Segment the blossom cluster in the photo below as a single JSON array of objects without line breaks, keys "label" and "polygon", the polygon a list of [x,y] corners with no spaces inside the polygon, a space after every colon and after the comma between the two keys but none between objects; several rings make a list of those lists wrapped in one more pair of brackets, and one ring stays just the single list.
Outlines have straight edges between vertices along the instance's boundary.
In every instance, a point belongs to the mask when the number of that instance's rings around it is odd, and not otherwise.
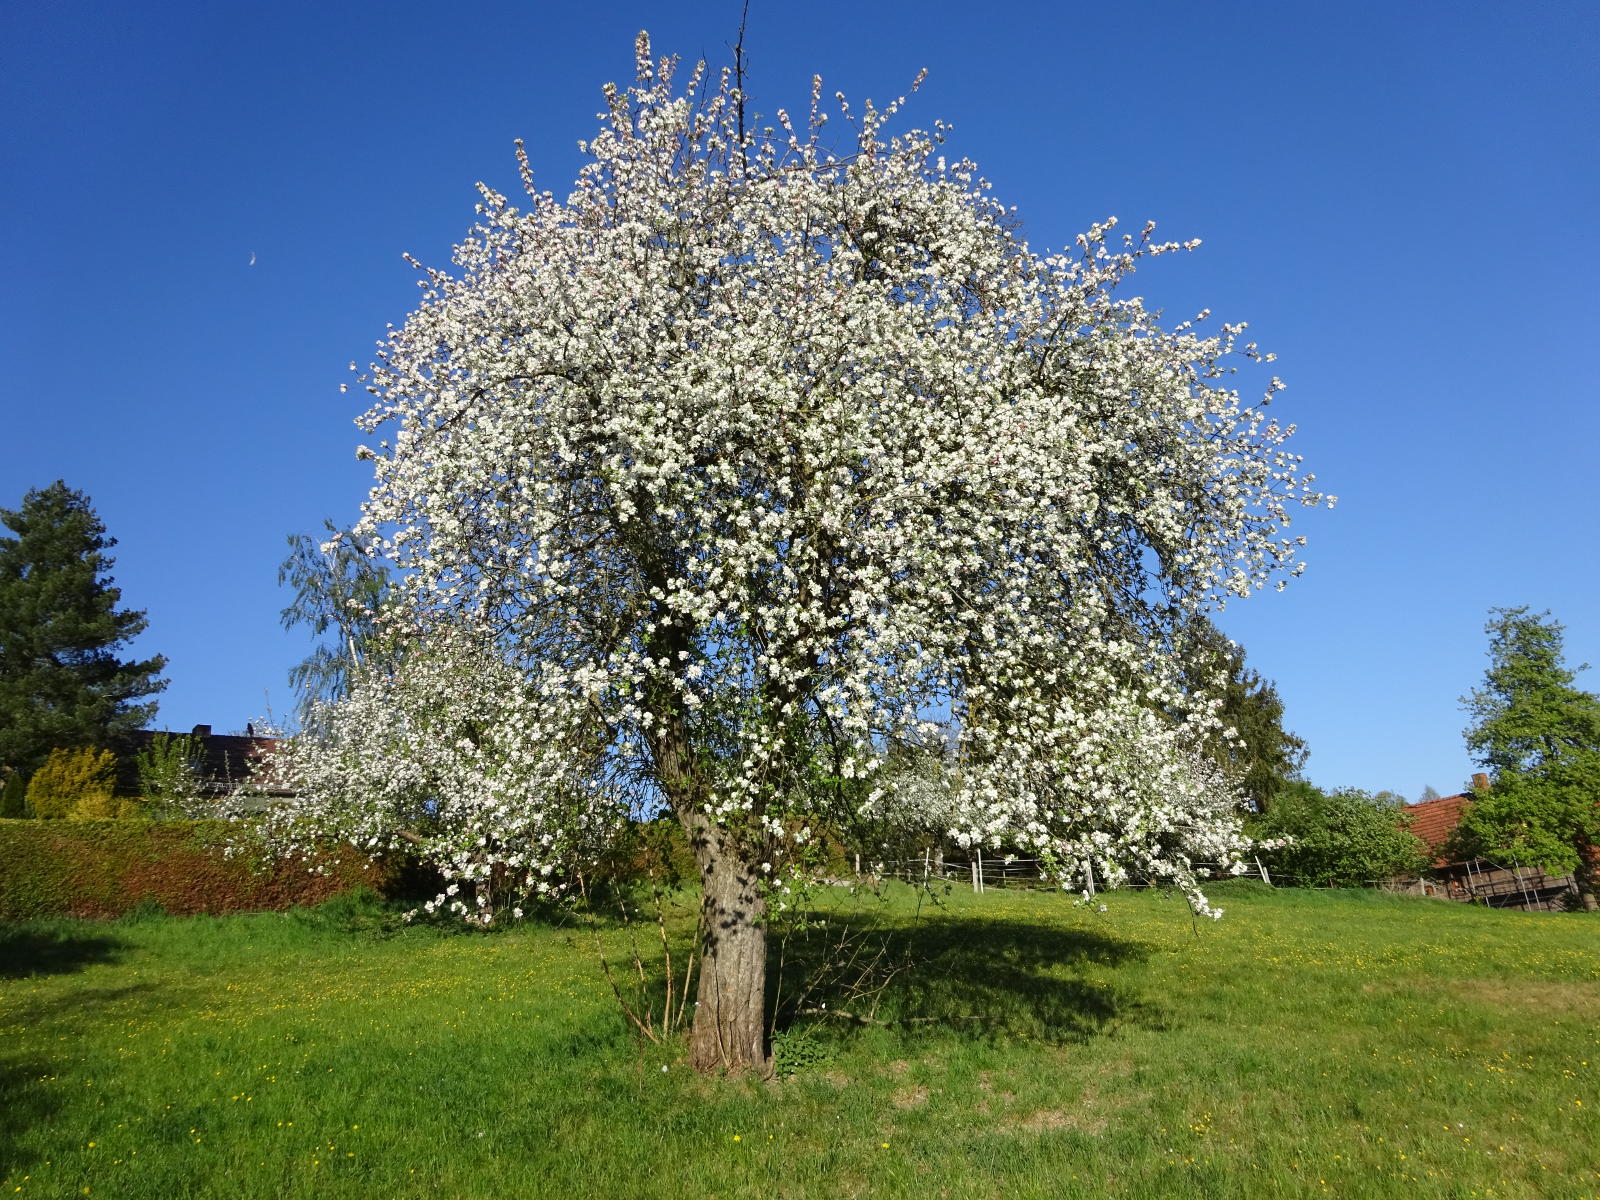
[{"label": "blossom cluster", "polygon": [[355,668],[347,697],[313,707],[305,731],[288,739],[268,762],[261,783],[287,795],[266,806],[263,825],[270,841],[286,852],[309,853],[316,838],[342,841],[370,855],[398,851],[414,854],[440,869],[446,888],[425,909],[444,909],[485,924],[493,921],[496,883],[501,903],[557,893],[569,883],[573,861],[604,842],[616,818],[601,799],[585,792],[597,783],[570,749],[576,744],[570,721],[533,703],[534,695],[481,628],[453,624],[416,638],[396,664]]},{"label": "blossom cluster", "polygon": [[[805,119],[754,117],[733,79],[655,59],[641,35],[634,87],[606,87],[607,112],[569,196],[539,189],[519,145],[525,200],[483,187],[477,227],[455,251],[455,272],[424,269],[420,302],[364,375],[375,482],[356,536],[399,568],[410,618],[444,640],[408,662],[405,680],[368,680],[296,760],[312,808],[359,839],[386,837],[371,791],[426,810],[462,874],[511,846],[517,863],[544,869],[543,847],[572,847],[643,795],[736,831],[759,863],[826,805],[821,779],[871,786],[892,747],[948,732],[958,782],[944,832],[963,844],[1024,846],[1105,887],[1136,871],[1199,895],[1192,866],[1242,854],[1234,796],[1192,753],[1215,709],[1181,689],[1170,636],[1184,615],[1298,572],[1289,509],[1322,501],[1266,406],[1282,381],[1250,403],[1231,384],[1238,362],[1269,361],[1235,324],[1203,332],[1209,313],[1169,330],[1122,284],[1143,261],[1184,247],[1097,224],[1064,253],[1035,253],[969,160],[945,157],[946,128],[888,132],[902,102],[854,111],[839,97],[845,144],[830,143],[819,78]],[[475,648],[444,648],[456,628]]]}]

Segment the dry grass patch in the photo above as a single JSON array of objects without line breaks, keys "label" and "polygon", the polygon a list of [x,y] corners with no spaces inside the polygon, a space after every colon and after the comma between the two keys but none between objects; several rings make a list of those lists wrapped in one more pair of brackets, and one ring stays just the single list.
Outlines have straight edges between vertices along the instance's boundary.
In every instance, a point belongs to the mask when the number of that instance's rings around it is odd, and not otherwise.
[{"label": "dry grass patch", "polygon": [[1031,1133],[1039,1133],[1065,1129],[1096,1136],[1104,1132],[1108,1123],[1108,1118],[1101,1114],[1059,1109],[1037,1110],[1019,1122],[1018,1128]]},{"label": "dry grass patch", "polygon": [[1430,990],[1499,1010],[1522,1009],[1544,1014],[1585,1015],[1600,1019],[1600,984],[1575,981],[1562,982],[1502,979],[1471,979],[1452,982],[1430,981]]}]

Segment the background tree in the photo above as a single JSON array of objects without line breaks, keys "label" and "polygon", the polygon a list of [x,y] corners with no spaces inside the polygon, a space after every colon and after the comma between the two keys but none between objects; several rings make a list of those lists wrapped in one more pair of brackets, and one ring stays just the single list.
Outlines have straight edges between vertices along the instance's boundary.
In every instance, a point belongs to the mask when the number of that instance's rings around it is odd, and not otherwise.
[{"label": "background tree", "polygon": [[1416,802],[1419,804],[1429,802],[1440,798],[1440,793],[1431,785],[1425,785]]},{"label": "background tree", "polygon": [[[944,157],[941,132],[885,132],[899,105],[838,108],[850,143],[836,154],[824,141],[820,78],[806,119],[750,117],[736,79],[695,70],[681,91],[641,35],[634,88],[606,87],[608,114],[568,200],[538,189],[520,148],[527,207],[484,187],[479,226],[456,251],[457,277],[430,271],[420,307],[393,333],[364,381],[375,398],[363,428],[395,427],[369,456],[377,476],[357,538],[397,565],[406,629],[455,661],[364,676],[337,708],[371,720],[328,718],[301,758],[310,784],[284,812],[382,844],[434,812],[515,860],[524,881],[561,875],[563,854],[620,813],[664,803],[684,828],[703,882],[700,980],[689,1058],[701,1070],[764,1064],[765,910],[787,858],[817,837],[835,794],[814,780],[876,780],[893,746],[926,743],[946,719],[957,732],[949,836],[962,847],[1007,845],[1049,861],[1064,884],[1113,886],[1133,874],[1179,888],[1211,914],[1191,864],[1235,861],[1244,848],[1237,804],[1189,754],[1209,715],[1191,713],[1174,665],[1149,647],[1170,644],[1170,624],[1226,593],[1247,594],[1292,565],[1294,539],[1279,536],[1291,504],[1318,502],[1276,423],[1225,385],[1234,357],[1263,358],[1231,325],[1206,338],[1189,323],[1169,332],[1119,285],[1141,260],[1182,248],[1097,225],[1067,255],[1037,255],[1018,236],[970,162]],[[490,720],[456,725],[403,693],[437,694],[434,673],[489,679]],[[437,768],[463,796],[379,784],[399,773],[421,781]],[[482,747],[494,770],[461,769]]]},{"label": "background tree", "polygon": [[290,787],[300,795],[273,805],[265,815],[265,832],[286,851],[309,852],[317,836],[370,846],[374,838],[423,859],[452,881],[447,890],[425,905],[426,910],[446,909],[483,925],[493,922],[495,899],[488,886],[499,868],[502,908],[511,908],[526,897],[548,897],[567,878],[562,868],[597,855],[615,826],[631,814],[579,789],[587,764],[574,762],[575,744],[551,725],[486,630],[453,624],[441,625],[413,644],[400,663],[353,667],[348,694],[336,702],[314,701],[304,732],[288,740],[263,767],[266,782]]},{"label": "background tree", "polygon": [[838,831],[848,849],[866,854],[869,860],[890,859],[901,861],[921,857],[932,872],[942,876],[946,837],[959,821],[959,786],[945,737],[924,746],[893,747],[876,776],[857,790],[858,799],[849,823]]},{"label": "background tree", "polygon": [[1584,907],[1594,912],[1600,859],[1600,697],[1575,687],[1576,671],[1564,665],[1563,627],[1547,613],[1534,614],[1526,607],[1492,609],[1486,628],[1491,662],[1483,685],[1461,701],[1473,720],[1464,734],[1470,754],[1491,778],[1487,792],[1476,791],[1455,832],[1451,849],[1463,858],[1483,857],[1537,866],[1553,874],[1572,874]]},{"label": "background tree", "polygon": [[14,772],[6,777],[0,788],[0,818],[11,819],[21,819],[30,815],[26,802],[26,790],[27,780],[19,773]]},{"label": "background tree", "polygon": [[160,656],[124,662],[116,652],[147,627],[144,612],[116,609],[121,594],[108,573],[114,560],[105,552],[114,546],[85,495],[58,481],[46,488],[28,492],[17,510],[0,510],[0,521],[16,536],[0,537],[0,765],[31,775],[55,748],[79,746],[116,747],[154,716],[156,703],[140,701],[166,687],[158,676],[166,661]]},{"label": "background tree", "polygon": [[1325,793],[1305,780],[1292,780],[1281,789],[1272,808],[1251,822],[1251,832],[1262,840],[1293,839],[1286,845],[1261,852],[1276,881],[1305,887],[1355,887],[1420,873],[1430,861],[1425,843],[1409,831],[1403,799],[1390,791],[1374,796],[1354,788]]},{"label": "background tree", "polygon": [[348,694],[352,673],[375,650],[379,619],[390,582],[386,568],[359,548],[346,531],[326,519],[326,539],[320,542],[303,533],[289,536],[290,554],[279,567],[278,583],[294,588],[294,599],[280,613],[284,629],[307,624],[313,636],[322,639],[307,658],[290,670],[290,682],[296,692],[300,716],[303,721],[318,700],[333,700]]},{"label": "background tree", "polygon": [[1185,624],[1178,648],[1186,687],[1191,694],[1212,696],[1220,702],[1216,714],[1222,727],[1207,738],[1207,751],[1218,765],[1235,777],[1252,811],[1266,812],[1275,797],[1303,767],[1308,752],[1304,740],[1283,728],[1284,707],[1273,683],[1245,665],[1245,651],[1225,636],[1207,616],[1198,615]]}]

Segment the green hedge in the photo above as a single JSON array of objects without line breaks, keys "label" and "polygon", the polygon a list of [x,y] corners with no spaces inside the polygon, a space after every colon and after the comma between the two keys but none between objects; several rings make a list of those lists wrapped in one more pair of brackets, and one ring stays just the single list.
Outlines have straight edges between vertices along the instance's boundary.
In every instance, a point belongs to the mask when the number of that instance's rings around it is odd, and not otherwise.
[{"label": "green hedge", "polygon": [[[663,815],[648,821],[624,823],[599,860],[590,867],[586,876],[591,882],[632,885],[656,883],[669,887],[698,886],[700,869],[681,825],[671,815]],[[850,852],[839,838],[824,830],[813,843],[816,859],[808,861],[808,867],[827,877],[847,877],[853,873]],[[915,853],[921,854],[920,842]]]},{"label": "green hedge", "polygon": [[387,891],[401,873],[398,865],[372,862],[351,852],[321,856],[328,873],[318,874],[304,861],[267,862],[259,849],[248,849],[229,858],[224,851],[242,829],[236,822],[123,820],[83,821],[0,820],[0,919],[23,919],[61,915],[98,918],[114,917],[152,902],[173,915],[286,909],[296,904],[315,904],[361,885]]},{"label": "green hedge", "polygon": [[640,884],[655,882],[667,887],[679,887],[698,883],[698,867],[681,826],[670,815],[645,822],[626,822],[588,874],[593,881],[616,884]]}]

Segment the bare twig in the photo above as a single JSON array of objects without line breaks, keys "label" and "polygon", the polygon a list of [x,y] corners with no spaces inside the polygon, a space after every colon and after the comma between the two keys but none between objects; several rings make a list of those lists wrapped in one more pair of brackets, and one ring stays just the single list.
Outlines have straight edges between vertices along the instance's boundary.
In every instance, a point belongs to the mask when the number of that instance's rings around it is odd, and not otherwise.
[{"label": "bare twig", "polygon": [[742,10],[738,36],[733,50],[735,79],[735,86],[738,92],[737,110],[738,132],[742,153],[746,138],[744,76],[745,71],[744,44],[748,16],[749,0],[745,0]]},{"label": "bare twig", "polygon": [[[643,1037],[654,1043],[659,1043],[659,1039],[653,1029],[652,1024],[641,1019],[623,995],[606,958],[597,923],[594,918],[591,899],[584,876],[581,872],[577,876],[580,892],[583,897],[585,912],[595,944],[596,954],[606,979],[623,1014],[638,1030]],[[637,949],[634,960],[638,961]]]},{"label": "bare twig", "polygon": [[847,1020],[853,1023],[883,1028],[888,1028],[900,1025],[947,1022],[952,1021],[983,1021],[991,1019],[981,1015],[910,1017],[885,1021],[868,1015],[843,1010],[816,1007],[799,1010],[799,1015],[807,1015],[829,1017]]},{"label": "bare twig", "polygon": [[652,893],[663,956],[665,977],[664,984],[664,1000],[662,1016],[663,1032],[670,1032],[672,1026],[674,973],[672,958],[662,905],[659,885],[652,884]]}]

